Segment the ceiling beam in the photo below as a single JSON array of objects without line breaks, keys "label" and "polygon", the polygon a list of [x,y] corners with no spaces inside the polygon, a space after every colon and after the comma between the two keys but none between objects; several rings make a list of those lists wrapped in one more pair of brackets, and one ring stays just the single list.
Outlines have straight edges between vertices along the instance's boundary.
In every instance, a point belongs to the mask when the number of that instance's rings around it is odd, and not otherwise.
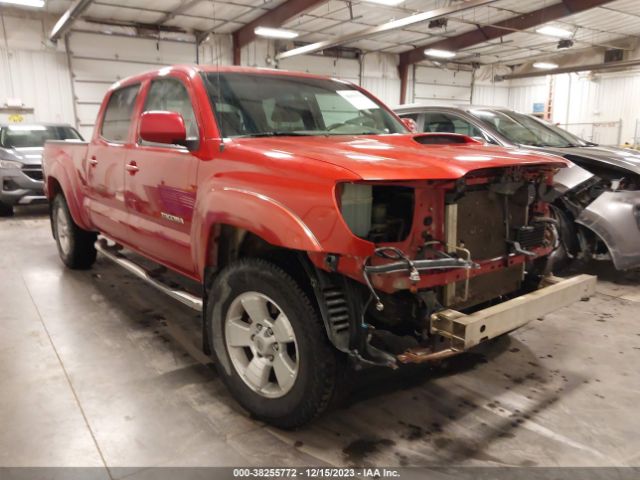
[{"label": "ceiling beam", "polygon": [[536,77],[561,74],[566,73],[572,73],[586,71],[597,71],[620,70],[624,70],[635,67],[640,66],[640,62],[639,58],[634,60],[620,61],[615,62],[591,64],[576,66],[562,67],[546,70],[539,70],[521,73],[516,73],[496,76],[495,81]]},{"label": "ceiling beam", "polygon": [[58,20],[50,33],[49,38],[50,42],[56,43],[72,26],[75,21],[91,4],[94,0],[76,0],[62,15]]},{"label": "ceiling beam", "polygon": [[239,64],[240,49],[244,46],[255,40],[256,36],[254,31],[257,26],[277,28],[289,20],[310,9],[326,2],[328,0],[288,0],[265,13],[259,17],[240,28],[233,33],[234,63]]},{"label": "ceiling beam", "polygon": [[178,7],[171,11],[166,13],[157,23],[158,25],[162,25],[167,22],[173,20],[176,16],[180,15],[196,5],[203,0],[183,0],[181,4]]},{"label": "ceiling beam", "polygon": [[541,9],[519,15],[491,25],[479,27],[473,30],[457,36],[451,37],[421,46],[400,54],[400,64],[412,64],[425,60],[425,49],[436,49],[456,51],[502,37],[519,30],[525,30],[609,3],[614,0],[564,0],[560,2]]},{"label": "ceiling beam", "polygon": [[423,12],[387,22],[381,25],[370,27],[354,33],[336,37],[330,40],[318,42],[289,50],[276,55],[278,59],[282,59],[298,55],[311,53],[329,48],[335,46],[353,42],[365,38],[378,34],[407,27],[414,24],[433,20],[478,7],[493,3],[498,0],[470,0],[452,5]]}]

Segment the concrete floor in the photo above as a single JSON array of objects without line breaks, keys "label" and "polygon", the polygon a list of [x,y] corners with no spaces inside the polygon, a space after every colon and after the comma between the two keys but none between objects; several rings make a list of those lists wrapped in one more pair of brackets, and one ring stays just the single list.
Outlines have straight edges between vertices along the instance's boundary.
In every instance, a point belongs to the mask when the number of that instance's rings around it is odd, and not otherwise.
[{"label": "concrete floor", "polygon": [[619,466],[640,465],[640,381],[640,272],[621,274],[605,270],[596,297],[545,317],[500,340],[438,368],[401,373],[371,371],[361,377],[348,406],[328,413],[314,424],[297,432],[282,432],[251,420],[229,396],[208,360],[198,353],[199,322],[194,313],[156,292],[101,258],[90,272],[65,271],[58,258],[45,210],[20,211],[16,217],[0,221],[0,466],[68,466],[129,467],[130,478],[151,466],[275,466],[346,465]]}]

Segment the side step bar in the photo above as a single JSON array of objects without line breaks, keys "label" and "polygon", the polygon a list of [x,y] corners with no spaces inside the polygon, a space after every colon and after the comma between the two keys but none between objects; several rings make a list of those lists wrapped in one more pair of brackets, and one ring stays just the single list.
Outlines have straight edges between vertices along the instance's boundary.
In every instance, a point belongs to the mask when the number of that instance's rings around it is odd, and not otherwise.
[{"label": "side step bar", "polygon": [[179,290],[169,286],[154,278],[141,266],[126,258],[120,251],[120,246],[101,235],[95,243],[95,248],[103,255],[150,285],[176,300],[201,313],[203,307],[203,303],[201,298],[185,291]]}]

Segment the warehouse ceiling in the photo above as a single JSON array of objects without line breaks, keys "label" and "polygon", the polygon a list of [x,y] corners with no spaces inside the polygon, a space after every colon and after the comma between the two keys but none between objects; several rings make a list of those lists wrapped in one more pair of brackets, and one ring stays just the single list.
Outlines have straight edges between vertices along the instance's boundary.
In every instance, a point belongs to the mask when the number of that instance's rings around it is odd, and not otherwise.
[{"label": "warehouse ceiling", "polygon": [[[558,53],[559,39],[536,32],[540,26],[548,24],[569,31],[573,45],[563,52],[587,51],[594,48],[631,47],[640,35],[640,2],[636,0],[599,1],[595,0],[500,0],[480,2],[481,6],[469,8],[473,0],[407,0],[393,7],[362,0],[344,1],[288,0],[95,0],[90,2],[79,18],[119,24],[147,24],[199,34],[197,38],[204,38],[203,33],[230,34],[240,31],[253,35],[253,28],[264,19],[270,19],[267,26],[284,28],[299,33],[296,44],[330,41],[367,52],[405,53],[414,50],[418,53],[409,63],[428,60],[422,53],[423,46],[447,40],[454,42],[462,35],[470,36],[479,31],[485,36],[456,48],[455,62],[468,63],[515,65]],[[353,40],[349,36],[372,27],[444,7],[457,7],[463,11],[439,17],[447,20],[417,22],[407,26]],[[543,15],[535,20],[536,25],[525,29],[500,27],[500,35],[486,36],[492,26],[538,10]],[[60,16],[74,3],[68,0],[46,0],[45,10]],[[552,6],[562,6],[567,11],[560,18],[544,16]],[[584,10],[585,4],[597,6]]]}]

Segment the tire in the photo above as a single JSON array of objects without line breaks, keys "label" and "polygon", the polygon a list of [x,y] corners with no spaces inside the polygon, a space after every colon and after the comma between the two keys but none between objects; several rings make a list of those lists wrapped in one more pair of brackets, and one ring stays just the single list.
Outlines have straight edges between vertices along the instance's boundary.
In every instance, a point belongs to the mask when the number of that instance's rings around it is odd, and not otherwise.
[{"label": "tire", "polygon": [[234,398],[255,418],[281,428],[290,429],[307,423],[322,413],[330,403],[336,390],[343,358],[329,342],[323,324],[308,297],[293,278],[279,267],[260,259],[243,259],[222,270],[213,283],[208,300],[207,316],[209,337],[218,371]]},{"label": "tire", "polygon": [[555,251],[550,254],[549,259],[549,263],[546,273],[561,273],[566,271],[571,267],[574,262],[574,258],[579,249],[579,243],[575,224],[569,214],[559,207],[554,205],[552,208],[552,215],[558,222],[557,232],[560,238],[560,244]]},{"label": "tire", "polygon": [[0,217],[8,217],[13,216],[14,211],[13,210],[13,206],[4,204],[0,202]]},{"label": "tire", "polygon": [[52,204],[51,217],[52,227],[57,246],[58,252],[61,259],[68,268],[81,270],[88,269],[92,266],[96,259],[97,252],[94,245],[97,237],[96,233],[87,231],[82,229],[76,225],[69,211],[67,203],[63,195],[59,193],[55,198]]}]

